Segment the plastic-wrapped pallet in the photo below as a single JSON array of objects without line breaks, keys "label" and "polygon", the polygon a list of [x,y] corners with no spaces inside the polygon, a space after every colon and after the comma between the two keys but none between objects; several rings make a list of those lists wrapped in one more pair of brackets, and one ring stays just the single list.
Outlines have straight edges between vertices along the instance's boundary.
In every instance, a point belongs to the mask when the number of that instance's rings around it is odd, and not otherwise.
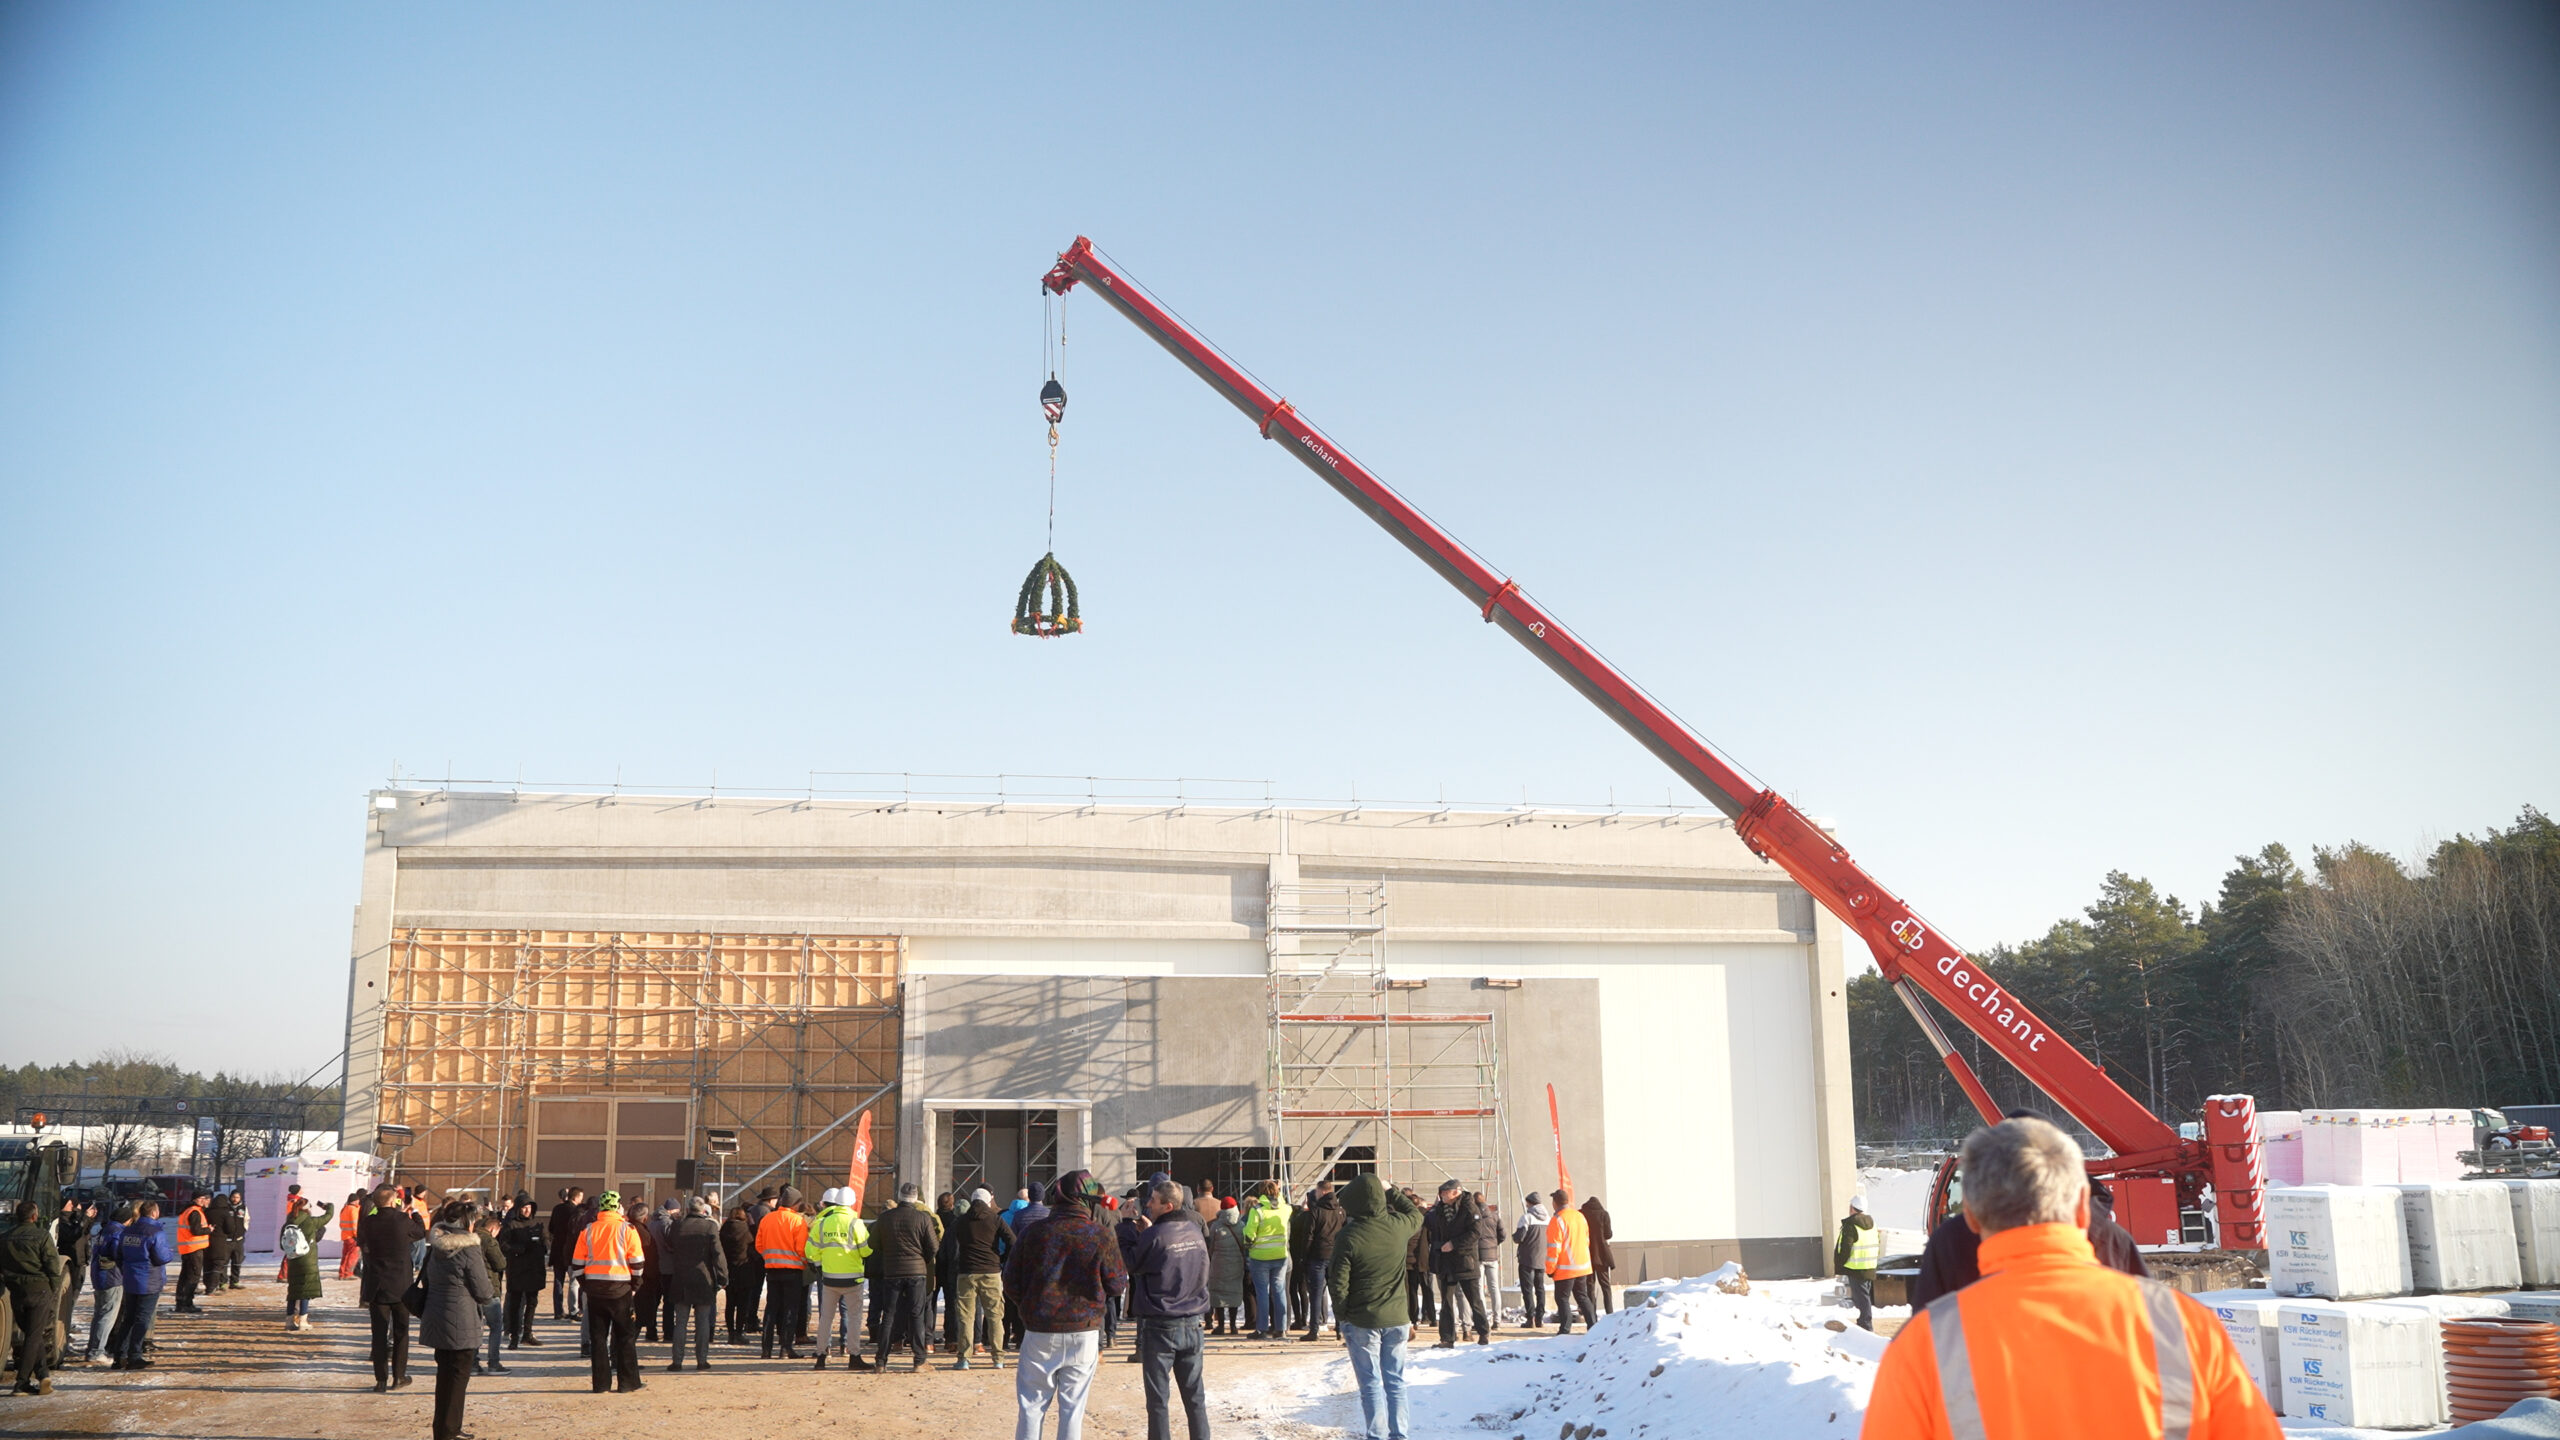
[{"label": "plastic-wrapped pallet", "polygon": [[2507,1306],[2507,1313],[2517,1319],[2542,1321],[2560,1324],[2560,1291],[2537,1290],[2512,1292],[2483,1298],[2495,1300]]},{"label": "plastic-wrapped pallet", "polygon": [[2512,1314],[2513,1308],[2507,1295],[2426,1294],[2358,1303],[2403,1307],[2425,1311],[2441,1321],[2452,1319],[2505,1318]]},{"label": "plastic-wrapped pallet", "polygon": [[2266,1161],[2267,1180],[2269,1185],[2297,1186],[2304,1183],[2304,1128],[2302,1111],[2260,1111],[2259,1117]]},{"label": "plastic-wrapped pallet", "polygon": [[2464,1110],[2430,1109],[2405,1112],[2397,1133],[2401,1183],[2449,1182],[2462,1180],[2465,1170],[2458,1153],[2471,1147],[2471,1116]]},{"label": "plastic-wrapped pallet", "polygon": [[2190,1297],[2212,1310],[2232,1341],[2250,1377],[2276,1414],[2285,1414],[2281,1380],[2283,1371],[2280,1343],[2281,1309],[2286,1302],[2264,1288],[2201,1292]]},{"label": "plastic-wrapped pallet", "polygon": [[2279,1350],[2287,1416],[2339,1425],[2378,1428],[2417,1428],[2443,1424],[2448,1417],[2439,1319],[2423,1307],[2388,1303],[2340,1303],[2288,1301],[2279,1310]]},{"label": "plastic-wrapped pallet", "polygon": [[2519,1253],[2521,1284],[2534,1287],[2560,1287],[2560,1179],[2512,1179],[2499,1182],[2507,1189]]},{"label": "plastic-wrapped pallet", "polygon": [[2436,1131],[2437,1161],[2442,1179],[2451,1181],[2463,1179],[2470,1170],[2460,1155],[2474,1146],[2473,1116],[2468,1110],[2448,1109],[2437,1111]]},{"label": "plastic-wrapped pallet", "polygon": [[2412,1286],[2410,1254],[2399,1189],[2389,1186],[2310,1185],[2267,1190],[2265,1207],[2270,1289],[2282,1296],[2348,1300],[2407,1294]]},{"label": "plastic-wrapped pallet", "polygon": [[2513,1289],[2521,1285],[2518,1242],[2507,1187],[2495,1181],[2456,1182],[2398,1185],[2408,1240],[2413,1287],[2421,1292]]},{"label": "plastic-wrapped pallet", "polygon": [[2330,1112],[2305,1110],[2302,1114],[2304,1143],[2303,1148],[2303,1184],[2335,1183],[2333,1178],[2336,1166],[2334,1132]]},{"label": "plastic-wrapped pallet", "polygon": [[2306,1135],[2304,1181],[2311,1185],[2329,1184],[2359,1186],[2396,1184],[2400,1181],[2399,1112],[2355,1109],[2303,1112]]}]

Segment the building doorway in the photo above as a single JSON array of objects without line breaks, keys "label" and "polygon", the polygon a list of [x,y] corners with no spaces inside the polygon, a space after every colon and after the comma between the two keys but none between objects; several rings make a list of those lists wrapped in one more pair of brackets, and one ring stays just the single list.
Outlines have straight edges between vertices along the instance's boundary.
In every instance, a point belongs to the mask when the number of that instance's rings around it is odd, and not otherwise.
[{"label": "building doorway", "polygon": [[1023,1187],[1038,1195],[1058,1178],[1059,1116],[1055,1109],[950,1109],[940,1115],[938,1171],[953,1194],[964,1197],[976,1188],[987,1188],[1000,1210]]}]

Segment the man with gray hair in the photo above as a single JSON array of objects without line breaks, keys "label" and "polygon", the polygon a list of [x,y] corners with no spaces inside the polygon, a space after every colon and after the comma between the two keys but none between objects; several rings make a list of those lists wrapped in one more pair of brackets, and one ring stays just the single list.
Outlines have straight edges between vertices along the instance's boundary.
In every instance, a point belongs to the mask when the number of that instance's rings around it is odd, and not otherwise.
[{"label": "man with gray hair", "polygon": [[2099,1265],[2088,1237],[2089,1188],[2082,1151],[2067,1135],[2041,1119],[2018,1118],[1972,1133],[1958,1157],[1965,1184],[1965,1222],[1980,1234],[1982,1279],[1925,1307],[1897,1334],[1879,1368],[1862,1431],[1863,1440],[2021,1440],[2066,1433],[2083,1440],[2280,1440],[2280,1428],[2211,1311],[2156,1282],[2123,1275]]},{"label": "man with gray hair", "polygon": [[1136,1357],[1142,1365],[1149,1440],[1171,1440],[1171,1395],[1178,1388],[1186,1415],[1189,1440],[1209,1440],[1210,1429],[1205,1394],[1203,1318],[1209,1309],[1209,1254],[1206,1236],[1182,1186],[1164,1177],[1148,1188],[1143,1200],[1150,1223],[1128,1248],[1129,1293],[1136,1322]]}]

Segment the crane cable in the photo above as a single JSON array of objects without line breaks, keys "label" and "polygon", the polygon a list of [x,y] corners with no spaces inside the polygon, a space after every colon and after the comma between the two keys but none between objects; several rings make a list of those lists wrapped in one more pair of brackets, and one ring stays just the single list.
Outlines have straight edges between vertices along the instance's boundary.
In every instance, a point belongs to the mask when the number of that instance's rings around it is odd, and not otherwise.
[{"label": "crane cable", "polygon": [[1059,430],[1067,398],[1059,376],[1066,337],[1064,297],[1053,297],[1044,286],[1042,361],[1048,375],[1039,396],[1047,429],[1049,472],[1046,551],[1022,583],[1011,627],[1014,632],[1045,639],[1081,631],[1080,606],[1074,581],[1054,558]]}]

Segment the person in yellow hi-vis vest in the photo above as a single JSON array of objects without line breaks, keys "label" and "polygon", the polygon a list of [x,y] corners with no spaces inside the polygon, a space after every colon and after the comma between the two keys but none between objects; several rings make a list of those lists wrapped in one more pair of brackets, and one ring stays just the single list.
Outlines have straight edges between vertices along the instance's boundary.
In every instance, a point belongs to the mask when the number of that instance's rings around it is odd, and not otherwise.
[{"label": "person in yellow hi-vis vest", "polygon": [[632,1392],[643,1388],[638,1369],[636,1338],[635,1279],[646,1255],[636,1229],[622,1216],[619,1192],[606,1191],[597,1199],[597,1218],[580,1233],[572,1249],[572,1264],[580,1271],[586,1303],[585,1348],[591,1359],[591,1384],[594,1391]]},{"label": "person in yellow hi-vis vest", "polygon": [[1593,1294],[1588,1221],[1573,1204],[1570,1190],[1558,1189],[1550,1195],[1557,1212],[1547,1225],[1546,1273],[1552,1281],[1561,1335],[1572,1331],[1576,1305],[1580,1308],[1586,1330],[1598,1319]]},{"label": "person in yellow hi-vis vest", "polygon": [[1843,1218],[1835,1244],[1834,1265],[1841,1275],[1859,1317],[1857,1322],[1861,1328],[1873,1332],[1873,1279],[1882,1251],[1881,1233],[1868,1212],[1865,1194],[1850,1197],[1850,1214]]},{"label": "person in yellow hi-vis vest", "polygon": [[852,1193],[849,1187],[836,1187],[822,1193],[823,1209],[808,1227],[803,1256],[809,1266],[819,1270],[823,1286],[820,1311],[815,1323],[816,1369],[825,1368],[832,1330],[842,1338],[850,1370],[868,1370],[875,1368],[864,1358],[861,1331],[866,1310],[863,1260],[872,1250],[867,1226],[851,1207]]}]

